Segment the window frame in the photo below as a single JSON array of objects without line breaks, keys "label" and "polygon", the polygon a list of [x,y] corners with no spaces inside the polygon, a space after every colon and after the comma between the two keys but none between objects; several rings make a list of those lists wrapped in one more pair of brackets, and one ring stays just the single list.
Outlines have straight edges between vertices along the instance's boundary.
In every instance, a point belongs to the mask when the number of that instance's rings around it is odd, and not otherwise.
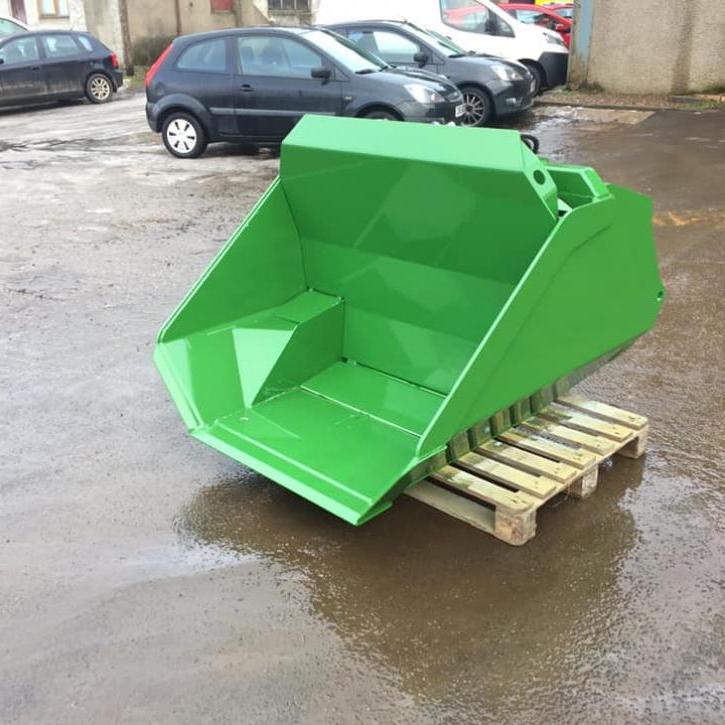
[{"label": "window frame", "polygon": [[311,5],[310,0],[287,0],[293,4],[293,8],[288,8],[282,7],[284,0],[268,0],[268,12],[277,15],[294,15],[300,13],[310,14],[311,10]]},{"label": "window frame", "polygon": [[66,12],[62,14],[59,10],[59,7],[61,0],[52,0],[54,8],[54,13],[48,13],[44,12],[43,4],[43,0],[37,0],[38,16],[41,19],[64,19],[70,17],[70,4],[69,0],[66,0]]}]

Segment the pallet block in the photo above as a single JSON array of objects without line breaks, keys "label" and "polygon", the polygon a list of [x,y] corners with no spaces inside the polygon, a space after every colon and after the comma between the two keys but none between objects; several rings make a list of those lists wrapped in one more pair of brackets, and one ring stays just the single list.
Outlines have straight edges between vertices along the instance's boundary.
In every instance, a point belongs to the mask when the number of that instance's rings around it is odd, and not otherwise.
[{"label": "pallet block", "polygon": [[599,465],[615,454],[636,459],[645,452],[649,426],[645,417],[572,394],[561,396],[542,410],[469,452],[464,453],[423,481],[407,489],[406,494],[443,512],[487,532],[512,545],[523,545],[536,534],[536,511],[553,497],[563,493],[579,498],[586,498],[596,491]]}]

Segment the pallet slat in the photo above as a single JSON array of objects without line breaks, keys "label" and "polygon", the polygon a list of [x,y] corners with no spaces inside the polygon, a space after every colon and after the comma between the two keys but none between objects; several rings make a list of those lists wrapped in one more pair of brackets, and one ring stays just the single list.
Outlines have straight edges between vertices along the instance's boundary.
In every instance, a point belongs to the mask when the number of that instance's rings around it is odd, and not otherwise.
[{"label": "pallet slat", "polygon": [[404,492],[409,496],[468,524],[492,534],[495,532],[495,512],[443,488],[426,481],[421,481]]},{"label": "pallet slat", "polygon": [[501,440],[491,441],[476,449],[477,453],[536,475],[543,475],[565,484],[570,484],[580,475],[580,471],[567,463],[559,462],[544,458],[514,445],[508,445],[514,439],[508,435],[510,431],[501,435]]},{"label": "pallet slat", "polygon": [[538,507],[540,501],[523,492],[512,492],[484,479],[451,466],[447,466],[430,477],[435,480],[463,490],[500,509],[513,513],[519,514]]},{"label": "pallet slat", "polygon": [[630,428],[617,424],[598,419],[556,403],[553,403],[540,412],[540,416],[569,427],[585,432],[606,437],[620,443],[626,442],[634,437],[634,431]]},{"label": "pallet slat", "polygon": [[581,470],[588,470],[597,465],[597,455],[577,447],[567,446],[554,442],[525,430],[518,428],[512,429],[498,437],[502,441],[530,452],[562,461],[561,465],[565,465]]},{"label": "pallet slat", "polygon": [[537,416],[534,416],[523,422],[524,427],[529,428],[536,432],[567,444],[578,446],[595,454],[602,460],[611,456],[617,449],[617,443],[610,440],[561,425]]},{"label": "pallet slat", "polygon": [[564,396],[559,397],[558,402],[592,416],[638,430],[643,428],[648,425],[648,421],[646,417],[603,403],[586,399],[582,396],[574,394],[569,394]]},{"label": "pallet slat", "polygon": [[562,484],[554,480],[541,475],[532,474],[483,456],[474,452],[470,452],[455,461],[455,465],[483,476],[495,482],[517,489],[541,499],[547,500],[561,490]]}]

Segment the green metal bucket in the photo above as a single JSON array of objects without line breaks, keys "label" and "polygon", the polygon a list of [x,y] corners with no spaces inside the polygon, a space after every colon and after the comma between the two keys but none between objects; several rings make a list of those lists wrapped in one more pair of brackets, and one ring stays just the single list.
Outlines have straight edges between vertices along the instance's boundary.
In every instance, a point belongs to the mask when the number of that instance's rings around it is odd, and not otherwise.
[{"label": "green metal bucket", "polygon": [[280,175],[159,333],[155,362],[191,434],[351,523],[360,524],[387,508],[401,491],[444,463],[452,450],[481,433],[490,418],[566,377],[622,350],[653,325],[663,298],[651,229],[651,202],[645,197],[602,181],[592,169],[549,164],[532,154],[514,131],[470,129],[306,116],[282,145]]}]

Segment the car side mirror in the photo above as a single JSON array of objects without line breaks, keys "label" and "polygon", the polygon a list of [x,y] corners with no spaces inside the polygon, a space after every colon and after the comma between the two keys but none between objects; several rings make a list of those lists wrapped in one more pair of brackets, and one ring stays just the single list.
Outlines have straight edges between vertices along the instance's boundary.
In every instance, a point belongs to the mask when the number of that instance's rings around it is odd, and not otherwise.
[{"label": "car side mirror", "polygon": [[311,68],[310,74],[312,78],[323,80],[329,80],[331,76],[331,69],[321,66],[319,67]]},{"label": "car side mirror", "polygon": [[425,66],[429,61],[429,57],[426,53],[422,52],[417,52],[413,58],[414,62],[420,66]]}]

